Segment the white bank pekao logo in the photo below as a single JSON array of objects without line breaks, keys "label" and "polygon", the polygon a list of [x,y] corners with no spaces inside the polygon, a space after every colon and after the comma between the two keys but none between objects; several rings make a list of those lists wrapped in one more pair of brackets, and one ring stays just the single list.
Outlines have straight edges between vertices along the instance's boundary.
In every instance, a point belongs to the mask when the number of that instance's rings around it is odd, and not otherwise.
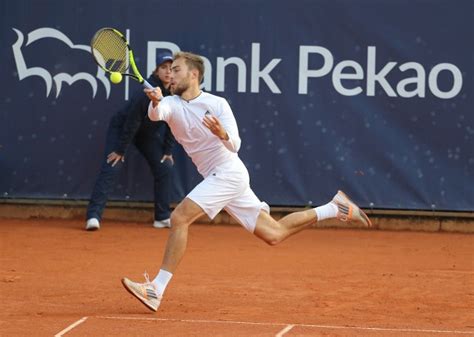
[{"label": "white bank pekao logo", "polygon": [[[17,41],[12,45],[13,53],[20,81],[29,77],[38,76],[44,80],[46,88],[46,97],[51,95],[54,83],[56,99],[60,94],[64,83],[71,85],[78,81],[85,81],[90,84],[92,91],[92,97],[96,97],[99,82],[103,84],[108,99],[111,89],[110,83],[103,70],[98,66],[96,76],[94,76],[86,72],[79,72],[75,74],[63,73],[65,72],[58,73],[53,76],[47,69],[40,67],[28,67],[23,54],[22,49],[42,39],[55,39],[60,41],[72,49],[82,50],[90,54],[91,53],[89,45],[74,44],[66,35],[57,29],[44,27],[35,30],[28,33],[26,43],[24,43],[25,39],[23,33],[17,29],[12,29],[17,33],[18,37]],[[86,57],[92,57],[88,55]]]},{"label": "white bank pekao logo", "polygon": [[[438,63],[428,70],[420,63],[412,61],[401,64],[391,61],[377,68],[377,46],[367,46],[366,62],[359,63],[354,60],[342,60],[337,64],[331,50],[324,47],[315,45],[299,45],[299,61],[292,73],[297,74],[298,78],[298,94],[307,95],[310,88],[326,89],[319,86],[318,80],[326,76],[331,76],[333,88],[339,94],[345,96],[365,95],[369,97],[375,96],[378,89],[390,97],[415,98],[413,97],[426,98],[429,93],[436,97],[443,99],[450,99],[457,96],[461,92],[463,85],[463,76],[461,71],[456,65],[449,63]],[[261,89],[261,84],[265,84],[270,92],[274,94],[282,94],[277,78],[271,76],[279,71],[283,58],[274,58],[269,61],[261,59],[261,43],[251,43],[250,56],[247,61],[237,56],[227,58],[219,57],[214,62],[203,56],[205,67],[204,80],[202,86],[207,91],[226,92],[225,85],[226,68],[230,66],[237,68],[237,91],[241,93],[249,92],[246,84],[250,82],[250,93],[259,93]],[[173,52],[180,51],[180,47],[172,42],[158,41],[148,41],[148,60],[154,60],[155,49],[167,49]],[[450,88],[440,88],[439,79],[441,72],[452,79]],[[313,58],[322,59],[322,66],[312,68],[309,61]],[[396,83],[390,83],[389,76],[392,72],[403,78]],[[215,87],[213,82],[215,77]]]},{"label": "white bank pekao logo", "polygon": [[[461,91],[463,86],[463,76],[461,71],[456,65],[449,63],[438,63],[431,69],[427,69],[420,63],[411,61],[398,65],[398,62],[391,61],[382,66],[377,67],[376,46],[368,46],[366,62],[360,64],[354,60],[343,60],[337,63],[331,51],[325,47],[314,45],[299,45],[299,59],[293,73],[298,76],[297,94],[307,95],[310,87],[318,87],[318,79],[327,76],[331,76],[333,88],[339,94],[345,96],[354,96],[359,95],[374,96],[378,88],[389,97],[425,98],[429,92],[434,96],[443,99],[455,98]],[[281,67],[282,58],[274,58],[269,61],[261,58],[261,44],[253,42],[250,47],[250,56],[247,61],[237,56],[225,58],[218,56],[214,62],[203,56],[205,71],[202,88],[208,91],[225,92],[227,67],[237,68],[237,75],[232,77],[237,81],[237,93],[259,93],[263,83],[272,94],[282,94],[278,81],[271,76]],[[72,75],[64,72],[53,75],[42,67],[28,67],[23,56],[22,49],[41,39],[56,39],[73,49],[78,49],[91,53],[89,45],[76,45],[61,31],[51,28],[39,28],[29,33],[25,45],[23,33],[13,27],[19,38],[12,47],[20,81],[31,76],[39,76],[45,81],[47,97],[51,94],[54,84],[58,98],[64,83],[71,85],[78,81],[86,81],[90,84],[93,98],[96,94],[99,82],[103,84],[108,99],[111,89],[111,85],[103,70],[99,66],[95,76],[83,71]],[[147,41],[147,73],[149,74],[154,70],[157,51],[167,50],[173,53],[182,50],[175,43],[167,41]],[[453,79],[449,88],[440,88],[438,79],[442,72]],[[390,83],[388,75],[393,72],[399,75],[408,74],[396,83]],[[322,66],[315,68],[310,67],[310,59],[315,58],[323,59]],[[125,100],[128,100],[127,81],[125,87]],[[250,91],[246,86],[250,82]]]},{"label": "white bank pekao logo", "polygon": [[[388,96],[408,98],[417,97],[424,98],[429,90],[433,96],[443,99],[449,99],[458,95],[462,91],[463,79],[462,72],[456,65],[449,63],[438,63],[428,72],[422,64],[417,62],[407,62],[397,66],[398,62],[389,61],[377,71],[376,66],[376,46],[367,46],[367,60],[365,66],[353,60],[343,60],[335,65],[334,58],[330,50],[321,46],[300,46],[299,63],[299,77],[298,94],[308,94],[308,79],[313,78],[320,78],[330,74],[334,89],[340,94],[346,96],[356,96],[365,92],[366,96],[374,96],[378,84]],[[439,87],[438,78],[443,71],[452,77],[452,84],[450,88],[444,90]],[[391,71],[402,73],[410,71],[412,76],[403,78],[395,85],[388,80],[388,76]],[[323,65],[316,69],[310,69],[309,60],[311,54],[323,58]],[[365,80],[365,85],[357,84]],[[348,86],[347,81],[354,81]]]}]

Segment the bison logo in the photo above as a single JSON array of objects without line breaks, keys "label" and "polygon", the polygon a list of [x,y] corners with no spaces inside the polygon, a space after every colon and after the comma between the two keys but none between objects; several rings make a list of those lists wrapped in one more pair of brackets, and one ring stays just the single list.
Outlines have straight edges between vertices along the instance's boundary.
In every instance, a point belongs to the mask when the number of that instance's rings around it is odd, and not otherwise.
[{"label": "bison logo", "polygon": [[28,34],[26,44],[24,44],[24,36],[22,32],[14,28],[12,29],[17,33],[18,37],[17,41],[12,46],[13,52],[18,74],[20,80],[33,76],[41,77],[45,82],[47,98],[51,94],[54,82],[56,93],[56,98],[59,96],[63,83],[70,85],[78,81],[86,81],[90,84],[92,91],[92,97],[95,97],[98,87],[98,79],[104,86],[107,99],[110,95],[111,87],[110,83],[103,70],[98,66],[96,76],[94,76],[86,72],[81,72],[74,74],[69,74],[64,72],[58,73],[53,76],[49,71],[41,67],[34,67],[28,68],[23,55],[22,48],[42,39],[56,39],[67,45],[72,49],[77,49],[86,51],[87,53],[91,53],[90,46],[86,45],[75,44],[64,34],[60,31],[53,28],[49,28],[45,27],[34,30]]}]

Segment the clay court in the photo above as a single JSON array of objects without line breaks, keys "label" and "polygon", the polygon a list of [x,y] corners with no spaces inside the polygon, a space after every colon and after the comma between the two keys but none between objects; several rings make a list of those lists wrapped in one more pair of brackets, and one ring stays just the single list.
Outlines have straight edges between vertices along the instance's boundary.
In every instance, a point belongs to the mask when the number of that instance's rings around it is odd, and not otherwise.
[{"label": "clay court", "polygon": [[1,308],[0,336],[300,336],[474,336],[474,277],[473,255],[474,237],[470,234],[407,232],[347,229],[313,229],[305,231],[275,247],[267,246],[238,226],[192,225],[187,254],[170,284],[158,312],[152,313],[123,289],[120,280],[124,275],[136,281],[142,281],[144,270],[154,277],[160,264],[168,230],[157,230],[144,223],[106,221],[99,232],[84,232],[82,220],[14,220],[3,219],[0,224],[1,244],[0,274]]}]

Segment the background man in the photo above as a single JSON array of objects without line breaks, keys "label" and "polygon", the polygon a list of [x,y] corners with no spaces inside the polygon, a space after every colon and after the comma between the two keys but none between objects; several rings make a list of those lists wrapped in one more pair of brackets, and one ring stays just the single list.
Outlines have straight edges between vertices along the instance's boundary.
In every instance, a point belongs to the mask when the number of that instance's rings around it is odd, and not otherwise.
[{"label": "background man", "polygon": [[[116,178],[123,164],[127,147],[132,142],[145,158],[152,172],[154,179],[154,202],[155,210],[153,227],[158,228],[170,227],[170,193],[172,186],[172,174],[171,170],[174,163],[171,151],[175,144],[175,140],[166,122],[153,122],[147,117],[148,106],[150,101],[141,88],[135,93],[125,108],[112,117],[107,133],[104,159],[91,196],[87,211],[87,217],[86,230],[99,230],[103,211]],[[172,57],[171,53],[162,53],[157,56],[156,68],[148,79],[149,83],[161,89],[163,96],[170,95],[169,91]]]}]

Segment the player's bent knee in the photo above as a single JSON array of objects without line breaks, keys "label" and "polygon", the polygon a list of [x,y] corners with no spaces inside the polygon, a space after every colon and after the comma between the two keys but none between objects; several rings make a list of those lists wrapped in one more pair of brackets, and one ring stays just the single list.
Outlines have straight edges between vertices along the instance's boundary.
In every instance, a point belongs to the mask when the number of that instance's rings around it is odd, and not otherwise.
[{"label": "player's bent knee", "polygon": [[279,223],[273,219],[265,212],[261,212],[255,228],[254,234],[261,239],[267,244],[272,246],[276,245],[282,241],[287,237],[287,232],[283,226]]},{"label": "player's bent knee", "polygon": [[276,239],[271,239],[267,240],[264,240],[268,245],[273,246],[277,245],[280,241],[279,241]]},{"label": "player's bent knee", "polygon": [[270,246],[274,246],[280,243],[282,240],[283,239],[282,236],[274,236],[265,242]]},{"label": "player's bent knee", "polygon": [[276,231],[266,232],[262,235],[258,235],[264,242],[271,246],[274,246],[280,243],[284,239],[284,235],[278,231],[274,230]]}]

